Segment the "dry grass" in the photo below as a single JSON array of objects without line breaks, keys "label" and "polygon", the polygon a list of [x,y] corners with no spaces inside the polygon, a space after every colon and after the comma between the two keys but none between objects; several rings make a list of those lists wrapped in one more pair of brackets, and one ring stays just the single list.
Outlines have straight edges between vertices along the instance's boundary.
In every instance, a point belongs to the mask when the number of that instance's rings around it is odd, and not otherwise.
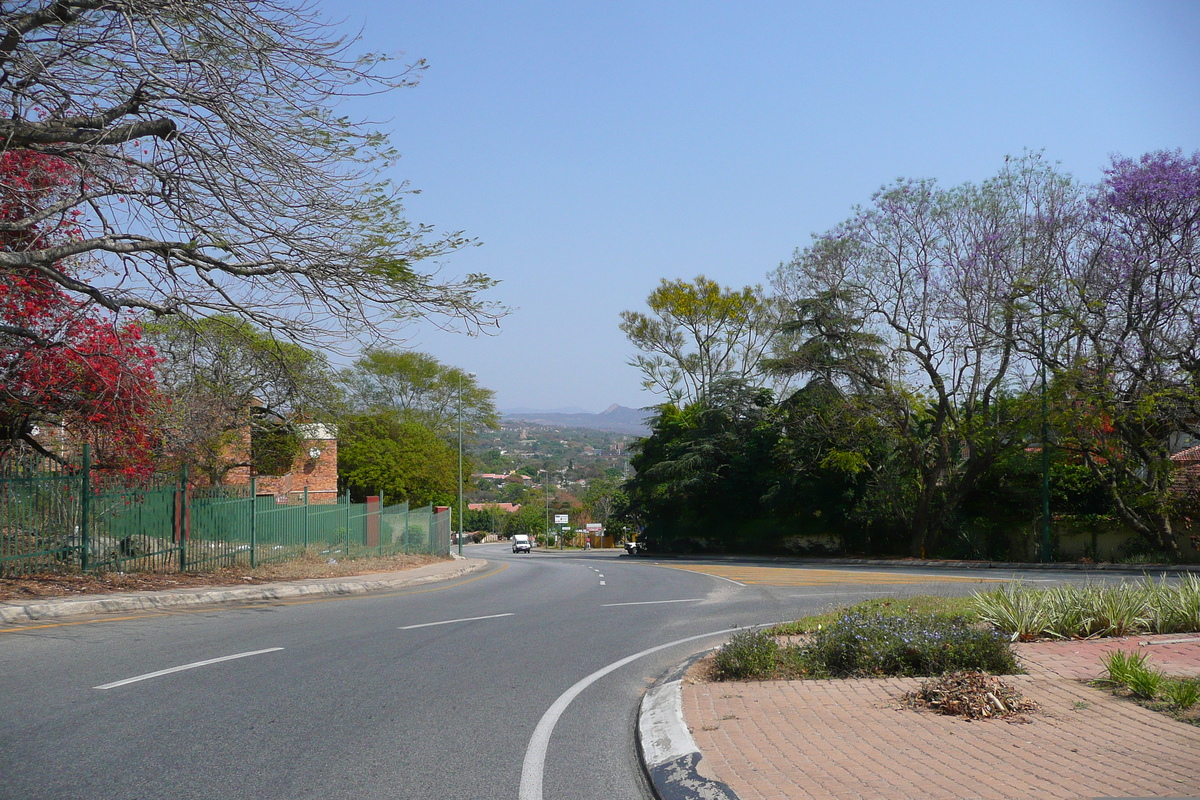
[{"label": "dry grass", "polygon": [[410,569],[443,560],[442,557],[416,554],[384,557],[368,557],[329,563],[327,557],[311,553],[298,559],[261,565],[254,569],[244,566],[232,566],[204,572],[172,573],[137,572],[133,573],[108,572],[83,574],[62,572],[32,574],[19,577],[0,578],[0,602],[28,601],[42,598],[196,587],[249,585],[285,581],[393,572]]}]

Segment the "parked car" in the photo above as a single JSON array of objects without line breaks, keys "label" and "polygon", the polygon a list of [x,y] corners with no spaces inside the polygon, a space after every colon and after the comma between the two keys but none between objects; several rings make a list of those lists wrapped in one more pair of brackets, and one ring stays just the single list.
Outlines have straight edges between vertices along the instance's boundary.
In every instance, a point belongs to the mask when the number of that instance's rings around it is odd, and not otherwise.
[{"label": "parked car", "polygon": [[512,553],[524,552],[527,553],[531,552],[531,544],[530,537],[525,534],[517,534],[512,537]]}]

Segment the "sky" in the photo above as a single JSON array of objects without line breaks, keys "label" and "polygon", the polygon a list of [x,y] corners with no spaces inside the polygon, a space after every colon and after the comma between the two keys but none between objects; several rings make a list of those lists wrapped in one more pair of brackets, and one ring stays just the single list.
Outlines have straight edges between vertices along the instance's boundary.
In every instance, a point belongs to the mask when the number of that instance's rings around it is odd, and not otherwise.
[{"label": "sky", "polygon": [[641,374],[627,362],[637,353],[618,328],[622,310],[640,310],[660,280],[705,276],[729,287],[766,284],[769,273],[896,178],[934,178],[944,186],[987,180],[1002,168],[1005,156],[1035,149],[1083,182],[1097,182],[1113,154],[1132,156],[1160,149],[1200,150],[1200,2],[835,2],[610,2],[317,0],[320,9],[350,35],[361,31],[360,48],[429,62],[418,86],[371,99],[364,110],[387,131],[403,157],[390,176],[421,191],[407,200],[408,219],[475,237],[480,243],[431,266],[447,277],[482,271],[501,282],[487,296],[511,308],[495,332],[474,337],[419,323],[399,345],[475,373],[502,409],[601,411],[613,403],[642,408],[663,399],[641,388]]}]

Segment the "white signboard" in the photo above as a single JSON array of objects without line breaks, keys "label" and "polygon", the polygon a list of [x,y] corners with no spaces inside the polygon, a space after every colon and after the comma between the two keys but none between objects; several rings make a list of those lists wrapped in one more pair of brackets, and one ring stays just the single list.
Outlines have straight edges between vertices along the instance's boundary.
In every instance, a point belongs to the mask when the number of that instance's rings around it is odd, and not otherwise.
[{"label": "white signboard", "polygon": [[598,532],[604,529],[602,523],[589,523],[585,525],[588,532]]},{"label": "white signboard", "polygon": [[566,514],[554,514],[554,524],[568,524],[569,520],[569,516]]}]

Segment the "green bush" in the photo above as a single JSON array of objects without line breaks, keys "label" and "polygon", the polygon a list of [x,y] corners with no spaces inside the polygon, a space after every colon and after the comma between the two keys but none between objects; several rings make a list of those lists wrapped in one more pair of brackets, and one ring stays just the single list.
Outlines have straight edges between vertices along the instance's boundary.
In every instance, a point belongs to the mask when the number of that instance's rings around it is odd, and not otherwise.
[{"label": "green bush", "polygon": [[798,659],[810,666],[814,674],[833,677],[918,676],[937,676],[949,671],[967,670],[983,671],[995,674],[1012,674],[1020,671],[1010,643],[998,633],[973,627],[961,618],[930,614],[896,615],[850,611],[832,624],[818,631],[809,642],[799,648]]},{"label": "green bush", "polygon": [[1126,685],[1130,692],[1136,697],[1149,700],[1153,700],[1157,695],[1165,680],[1165,675],[1162,671],[1148,669],[1138,670],[1129,675]]},{"label": "green bush", "polygon": [[715,653],[713,664],[714,678],[718,680],[751,680],[768,678],[774,673],[779,646],[775,639],[760,630],[744,630],[734,634],[728,642]]},{"label": "green bush", "polygon": [[1102,657],[1109,682],[1125,687],[1136,697],[1146,700],[1154,700],[1166,680],[1165,674],[1159,670],[1152,669],[1147,662],[1147,657],[1141,652],[1128,652],[1120,650],[1115,650]]},{"label": "green bush", "polygon": [[978,592],[972,598],[978,617],[1016,639],[1122,636],[1137,633],[1180,633],[1200,630],[1200,577],[1188,575],[1176,582],[1145,580],[1118,584],[1067,584],[1050,589],[1033,589],[1014,583],[990,592]]},{"label": "green bush", "polygon": [[1180,710],[1187,711],[1200,702],[1200,680],[1190,679],[1169,680],[1163,688],[1162,695]]},{"label": "green bush", "polygon": [[1102,661],[1105,667],[1105,671],[1108,676],[1105,680],[1119,686],[1127,686],[1134,672],[1146,670],[1146,656],[1140,652],[1132,652],[1121,650],[1114,650],[1102,656]]}]

